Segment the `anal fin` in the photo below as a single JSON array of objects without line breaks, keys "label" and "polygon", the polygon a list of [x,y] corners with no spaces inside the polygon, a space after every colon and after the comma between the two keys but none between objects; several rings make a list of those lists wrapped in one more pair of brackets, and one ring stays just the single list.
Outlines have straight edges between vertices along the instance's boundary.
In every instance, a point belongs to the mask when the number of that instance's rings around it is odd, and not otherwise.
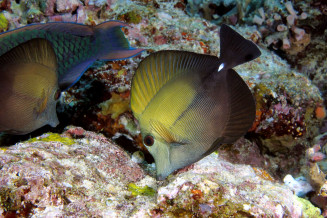
[{"label": "anal fin", "polygon": [[120,48],[118,49],[103,55],[98,58],[101,60],[122,60],[128,58],[133,57],[137,55],[143,51],[145,49],[139,49],[141,48],[135,49],[136,48],[126,49],[120,49]]},{"label": "anal fin", "polygon": [[227,73],[227,82],[229,88],[228,93],[230,93],[230,109],[229,116],[226,127],[223,132],[223,136],[225,137],[224,143],[232,143],[245,134],[253,124],[255,117],[255,102],[252,94],[246,83],[243,80],[233,69],[229,69]]},{"label": "anal fin", "polygon": [[75,84],[89,67],[92,65],[95,60],[94,59],[90,59],[80,63],[77,65],[69,69],[69,71],[64,74],[60,77],[59,78],[59,86],[62,91],[63,91],[69,88]]}]

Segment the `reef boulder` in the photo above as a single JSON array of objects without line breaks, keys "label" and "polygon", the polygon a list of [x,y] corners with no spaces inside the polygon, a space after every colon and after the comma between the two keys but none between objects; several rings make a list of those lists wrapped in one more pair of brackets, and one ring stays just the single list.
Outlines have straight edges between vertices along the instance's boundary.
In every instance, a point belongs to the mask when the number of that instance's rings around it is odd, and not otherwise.
[{"label": "reef boulder", "polygon": [[[142,168],[131,160],[130,155],[101,135],[86,131],[81,128],[71,127],[62,134],[46,134],[1,150],[0,157],[0,213],[5,216],[65,216],[100,216],[123,217],[178,216],[217,216],[226,215],[230,216],[239,215],[246,216],[299,217],[308,211],[302,209],[302,204],[289,188],[276,182],[266,171],[246,165],[233,164],[220,159],[218,155],[214,153],[193,165],[170,176],[164,181],[157,181],[152,177],[146,174]],[[319,216],[321,211],[306,202]],[[147,165],[150,170],[152,165]]]}]

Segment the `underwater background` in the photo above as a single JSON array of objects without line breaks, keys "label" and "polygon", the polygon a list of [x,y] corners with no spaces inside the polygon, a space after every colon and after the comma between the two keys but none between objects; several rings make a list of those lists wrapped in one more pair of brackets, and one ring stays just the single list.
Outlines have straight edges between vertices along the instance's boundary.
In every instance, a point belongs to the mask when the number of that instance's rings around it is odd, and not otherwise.
[{"label": "underwater background", "polygon": [[[327,0],[287,1],[267,0],[263,1],[195,0],[154,1],[142,0],[129,1],[117,0],[53,0],[49,1],[33,0],[0,0],[0,33],[34,23],[59,22],[75,22],[94,26],[108,20],[117,20],[130,24],[122,30],[133,47],[147,50],[134,58],[118,61],[97,61],[89,68],[75,85],[62,93],[57,106],[57,113],[60,124],[55,129],[47,126],[23,136],[2,134],[0,156],[0,215],[6,217],[24,216],[39,217],[96,217],[317,217],[327,216],[327,185],[326,181],[327,165],[327,133],[326,111],[327,84],[326,80],[327,50]],[[137,122],[130,109],[130,87],[132,78],[139,63],[152,52],[163,50],[181,50],[218,56],[220,51],[219,30],[223,22],[260,47],[262,56],[235,69],[248,85],[256,101],[256,119],[248,133],[233,144],[223,145],[215,152],[196,163],[176,172],[163,181],[156,181],[154,160],[144,146]]]}]

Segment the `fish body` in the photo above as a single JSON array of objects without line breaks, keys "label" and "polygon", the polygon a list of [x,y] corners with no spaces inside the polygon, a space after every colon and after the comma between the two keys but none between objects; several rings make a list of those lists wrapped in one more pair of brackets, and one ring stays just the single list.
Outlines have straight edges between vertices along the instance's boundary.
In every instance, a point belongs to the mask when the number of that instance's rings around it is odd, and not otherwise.
[{"label": "fish body", "polygon": [[25,134],[45,125],[55,126],[59,123],[56,114],[56,104],[60,92],[67,89],[77,82],[88,67],[96,60],[116,60],[125,59],[136,55],[144,50],[130,47],[128,40],[125,38],[121,28],[128,25],[118,21],[109,21],[95,26],[89,26],[73,23],[57,23],[35,24],[30,25],[0,34],[0,104],[2,108],[0,112],[0,132],[2,131],[13,134]]},{"label": "fish body", "polygon": [[220,58],[213,56],[181,51],[161,51],[151,54],[141,62],[132,80],[131,95],[131,108],[140,125],[144,144],[155,159],[158,180],[164,179],[172,172],[195,162],[214,151],[223,143],[232,143],[247,132],[255,119],[255,104],[252,94],[245,82],[232,68],[237,65],[257,58],[261,53],[254,43],[246,39],[224,24],[221,29],[221,53]]},{"label": "fish body", "polygon": [[59,87],[58,86],[58,78],[56,73],[57,65],[55,53],[50,43],[44,39],[33,39],[18,46],[1,56],[0,61],[0,73],[1,77],[0,84],[0,103],[1,107],[0,120],[0,131],[5,131],[12,134],[24,134],[48,124],[54,127],[59,123],[56,113],[56,104]]}]

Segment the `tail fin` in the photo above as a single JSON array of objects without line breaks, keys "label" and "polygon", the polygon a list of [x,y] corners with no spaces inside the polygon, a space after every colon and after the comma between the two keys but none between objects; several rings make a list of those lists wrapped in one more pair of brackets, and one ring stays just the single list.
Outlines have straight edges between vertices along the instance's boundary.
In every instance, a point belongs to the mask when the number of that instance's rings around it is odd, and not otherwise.
[{"label": "tail fin", "polygon": [[138,49],[130,47],[130,45],[128,41],[125,37],[121,29],[124,26],[128,26],[127,24],[117,21],[110,21],[99,24],[95,28],[95,33],[96,37],[100,40],[100,49],[97,58],[101,60],[116,60],[129,58],[141,53],[144,49]]},{"label": "tail fin", "polygon": [[231,28],[224,24],[220,28],[220,45],[221,49],[220,54],[220,59],[223,64],[224,62],[224,69],[228,69],[232,68],[236,66],[252,60],[260,56],[261,53],[257,46],[251,41],[246,39],[239,34]]}]

